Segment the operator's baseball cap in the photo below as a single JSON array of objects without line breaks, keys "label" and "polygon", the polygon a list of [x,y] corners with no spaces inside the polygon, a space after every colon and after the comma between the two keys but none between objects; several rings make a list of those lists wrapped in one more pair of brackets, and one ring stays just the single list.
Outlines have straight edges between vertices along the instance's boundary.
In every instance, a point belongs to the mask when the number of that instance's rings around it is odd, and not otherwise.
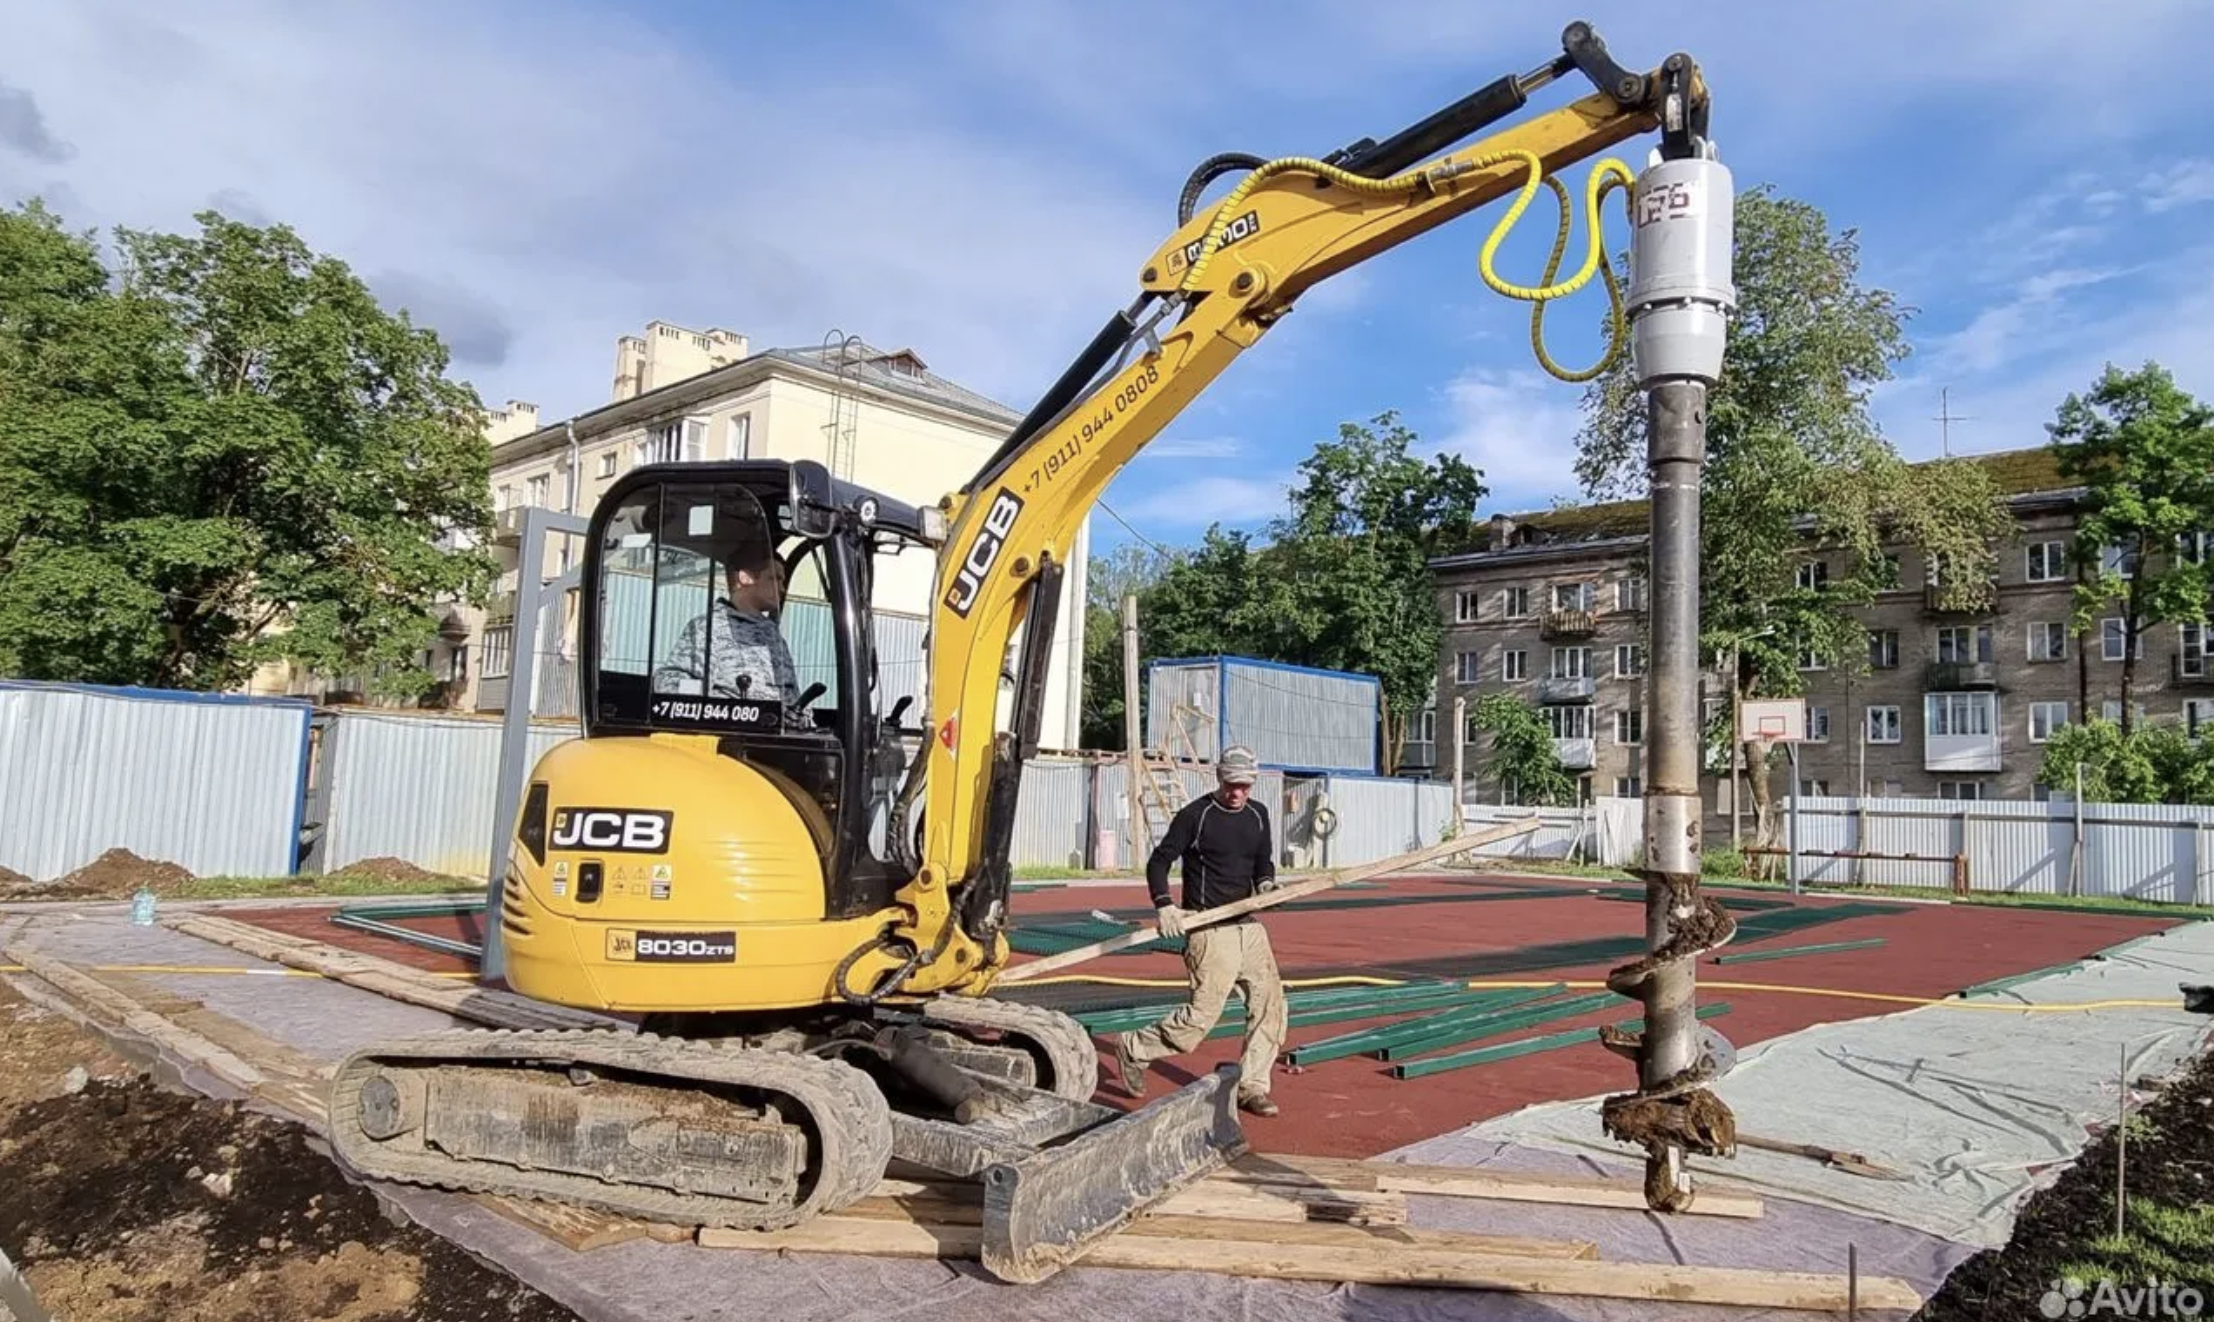
[{"label": "operator's baseball cap", "polygon": [[1251,785],[1257,780],[1258,772],[1257,758],[1251,749],[1241,746],[1232,746],[1223,750],[1217,761],[1217,776],[1220,783],[1226,785]]}]

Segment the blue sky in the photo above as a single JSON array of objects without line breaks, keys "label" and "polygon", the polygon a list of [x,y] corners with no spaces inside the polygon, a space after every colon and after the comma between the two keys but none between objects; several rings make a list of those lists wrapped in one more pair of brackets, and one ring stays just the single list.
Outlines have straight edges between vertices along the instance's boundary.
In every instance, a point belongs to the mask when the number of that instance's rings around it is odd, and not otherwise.
[{"label": "blue sky", "polygon": [[[757,345],[816,344],[831,328],[917,349],[936,370],[1024,409],[1134,286],[1136,268],[1174,224],[1175,196],[1192,165],[1219,150],[1312,155],[1400,127],[1478,85],[1549,59],[1565,22],[1590,18],[1624,62],[1645,66],[1680,48],[1702,60],[1718,96],[1714,132],[1741,185],[1768,181],[1861,233],[1865,279],[1911,304],[1914,354],[1877,397],[1877,417],[1910,457],[1938,453],[1940,389],[1949,387],[1956,453],[2036,445],[2056,404],[2110,361],[2162,360],[2192,389],[2214,395],[2214,148],[2203,140],[2197,63],[2214,44],[2214,7],[2199,0],[1594,1],[1563,8],[1493,0],[1082,5],[1001,0],[826,6],[847,29],[766,4],[370,0],[307,6],[268,0],[73,0],[0,15],[0,198],[42,193],[76,226],[184,226],[200,206],[291,223],[444,331],[485,400],[529,399],[553,419],[605,401],[616,338],[655,318],[742,331]],[[1255,528],[1278,509],[1296,463],[1341,423],[1396,408],[1429,446],[1460,452],[1485,473],[1489,508],[1526,509],[1577,496],[1571,470],[1580,390],[1539,373],[1527,347],[1527,308],[1488,292],[1475,261],[1497,208],[1430,234],[1318,289],[1118,478],[1106,501],[1153,542],[1192,542],[1211,520]],[[1548,316],[1555,357],[1589,362],[1603,297],[1596,286]],[[1503,274],[1534,282],[1553,220],[1540,203],[1502,257]],[[1096,550],[1130,535],[1101,517]]]}]

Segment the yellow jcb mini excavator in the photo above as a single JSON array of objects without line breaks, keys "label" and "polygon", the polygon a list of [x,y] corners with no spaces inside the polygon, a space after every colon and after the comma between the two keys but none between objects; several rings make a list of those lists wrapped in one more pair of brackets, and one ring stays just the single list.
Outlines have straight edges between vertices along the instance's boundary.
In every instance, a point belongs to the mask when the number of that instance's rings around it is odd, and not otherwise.
[{"label": "yellow jcb mini excavator", "polygon": [[[1715,380],[1730,306],[1731,181],[1706,141],[1707,91],[1688,56],[1633,73],[1581,22],[1566,28],[1561,54],[1526,74],[1502,78],[1383,141],[1364,139],[1320,159],[1214,156],[1190,176],[1173,233],[1142,265],[1136,302],[1116,314],[977,473],[935,507],[912,507],[801,460],[652,464],[620,477],[592,512],[584,551],[578,675],[584,737],[553,747],[532,769],[494,905],[511,989],[546,1002],[641,1017],[639,1032],[459,1031],[365,1046],[336,1071],[328,1105],[336,1153],[366,1177],[553,1201],[686,1224],[777,1229],[834,1211],[871,1192],[893,1157],[983,1184],[985,1266],[1006,1281],[1038,1281],[1078,1258],[1089,1244],[1244,1149],[1228,1066],[1128,1115],[1094,1102],[1099,1056],[1086,1032],[1067,1015],[986,995],[1009,960],[1010,844],[1023,761],[1034,752],[1065,563],[1081,520],[1118,470],[1316,283],[1501,197],[1515,198],[1481,255],[1487,283],[1542,310],[1602,272],[1615,314],[1609,359],[1629,340],[1647,385]],[[1728,1149],[1726,1113],[1698,1087],[1714,1066],[1693,1037],[1687,966],[1722,923],[1654,883],[1653,956],[1618,985],[1645,1000],[1653,1034],[1627,1114],[1665,1166],[1655,1203],[1682,1193],[1681,1148]],[[1556,172],[1652,129],[1661,141],[1642,178],[1614,160],[1595,167],[1584,203],[1592,243],[1579,275],[1537,288],[1508,285],[1491,270],[1499,239],[1544,186],[1559,198],[1563,244],[1575,209]],[[871,598],[891,581],[931,585],[923,709],[885,700]],[[830,665],[803,691],[778,634],[776,587],[827,604]],[[1633,260],[1627,307],[1603,252],[1598,204],[1618,186],[1629,198]],[[1597,90],[1457,151],[1448,148],[1521,109],[1535,89],[1579,74]],[[1656,699],[1691,706],[1692,652],[1661,648]],[[1213,179],[1244,174],[1203,216],[1197,202]],[[1685,786],[1650,780],[1668,812]]]}]

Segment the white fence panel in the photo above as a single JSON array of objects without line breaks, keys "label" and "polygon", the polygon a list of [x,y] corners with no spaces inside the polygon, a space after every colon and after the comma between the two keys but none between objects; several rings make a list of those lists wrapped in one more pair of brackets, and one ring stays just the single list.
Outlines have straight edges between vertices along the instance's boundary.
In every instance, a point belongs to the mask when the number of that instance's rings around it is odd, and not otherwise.
[{"label": "white fence panel", "polygon": [[[336,714],[328,731],[323,774],[329,790],[322,858],[325,873],[371,858],[396,857],[435,872],[469,878],[484,877],[493,837],[502,735],[501,721],[479,717],[346,709]],[[558,743],[577,736],[574,725],[533,724],[526,768]]]},{"label": "white fence panel", "polygon": [[0,865],[38,881],[56,880],[118,846],[153,861],[176,863],[199,876],[275,876],[293,873],[299,854],[312,710],[306,700],[0,681]]},{"label": "white fence panel", "polygon": [[1036,758],[1025,764],[1018,793],[1016,824],[1010,848],[1010,864],[1015,867],[1036,866],[1083,868],[1090,856],[1092,844],[1092,765],[1079,761]]},{"label": "white fence panel", "polygon": [[1491,826],[1522,822],[1534,817],[1542,824],[1535,830],[1476,847],[1463,853],[1464,858],[1511,858],[1560,861],[1569,859],[1582,841],[1587,843],[1591,830],[1585,814],[1573,807],[1532,807],[1467,803],[1463,808],[1467,829],[1473,832]]}]

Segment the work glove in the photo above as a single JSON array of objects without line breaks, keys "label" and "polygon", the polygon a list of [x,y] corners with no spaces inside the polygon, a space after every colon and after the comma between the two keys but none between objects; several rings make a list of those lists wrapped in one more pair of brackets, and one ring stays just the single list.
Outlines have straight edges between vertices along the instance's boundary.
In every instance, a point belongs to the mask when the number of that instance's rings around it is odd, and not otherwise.
[{"label": "work glove", "polygon": [[1188,912],[1175,904],[1157,907],[1157,925],[1161,937],[1177,938],[1186,934],[1185,921],[1189,917]]},{"label": "work glove", "polygon": [[1263,894],[1277,890],[1280,884],[1276,877],[1271,876],[1259,881],[1256,886],[1257,892]]}]

